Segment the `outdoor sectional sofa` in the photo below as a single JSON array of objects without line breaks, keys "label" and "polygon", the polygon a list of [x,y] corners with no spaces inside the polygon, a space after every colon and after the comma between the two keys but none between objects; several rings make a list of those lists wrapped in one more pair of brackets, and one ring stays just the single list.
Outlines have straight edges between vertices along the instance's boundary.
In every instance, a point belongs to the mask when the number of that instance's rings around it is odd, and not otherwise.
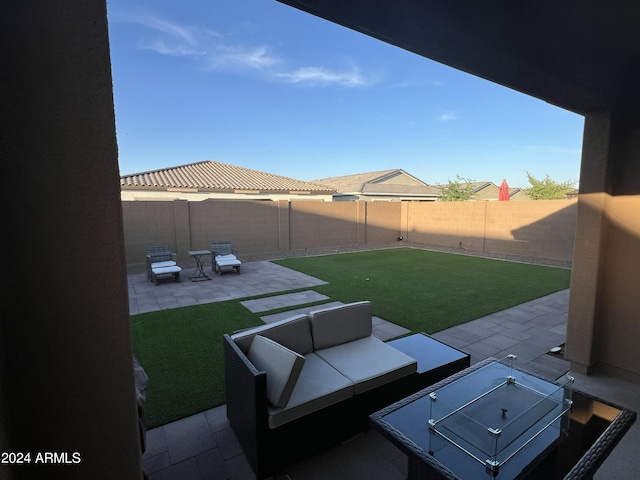
[{"label": "outdoor sectional sofa", "polygon": [[224,336],[225,380],[228,419],[258,479],[270,476],[308,456],[365,430],[368,424],[368,415],[420,388],[416,383],[416,360],[372,336],[372,309],[368,300],[314,311],[307,315],[299,315],[277,322]]}]

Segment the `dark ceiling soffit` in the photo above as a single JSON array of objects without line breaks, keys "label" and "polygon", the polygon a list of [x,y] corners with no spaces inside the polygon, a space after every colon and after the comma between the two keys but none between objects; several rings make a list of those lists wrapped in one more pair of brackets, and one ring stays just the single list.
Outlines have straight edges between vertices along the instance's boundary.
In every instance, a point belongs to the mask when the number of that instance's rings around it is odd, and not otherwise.
[{"label": "dark ceiling soffit", "polygon": [[611,14],[615,7],[595,0],[585,0],[581,3],[549,1],[529,2],[461,0],[454,2],[427,0],[276,0],[304,11],[449,66],[532,96],[579,114],[605,110],[639,102],[640,90],[634,87],[639,77],[630,71],[630,65],[637,65],[640,55],[633,42],[639,34],[625,37],[625,32],[614,32],[616,28],[627,30],[633,22],[624,16],[640,19],[640,8]]}]

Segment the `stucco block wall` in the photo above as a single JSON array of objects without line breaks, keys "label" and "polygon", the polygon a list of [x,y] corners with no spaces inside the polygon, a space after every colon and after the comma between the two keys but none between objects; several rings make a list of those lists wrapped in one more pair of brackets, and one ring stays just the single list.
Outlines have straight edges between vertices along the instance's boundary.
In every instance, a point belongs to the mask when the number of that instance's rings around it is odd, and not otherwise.
[{"label": "stucco block wall", "polygon": [[279,251],[278,236],[279,224],[278,219],[279,211],[277,202],[263,201],[205,201],[203,202],[190,202],[191,240],[192,249],[210,249],[212,242],[231,242],[238,250],[240,256],[243,252],[250,253],[262,253]]},{"label": "stucco block wall", "polygon": [[210,249],[212,241],[229,241],[242,253],[263,253],[280,251],[280,213],[279,202],[208,201],[190,202],[183,200],[165,202],[155,201],[122,202],[127,264],[144,263],[148,245],[170,245],[178,257],[179,262],[190,262],[189,250]]},{"label": "stucco block wall", "polygon": [[485,235],[485,248],[489,251],[505,254],[547,258],[562,260],[572,260],[576,224],[577,204],[575,200],[570,201],[561,200],[557,201],[539,201],[507,203],[503,202],[487,202],[487,211]]},{"label": "stucco block wall", "polygon": [[175,202],[142,201],[144,202],[122,202],[124,233],[127,263],[144,263],[148,245],[171,245],[172,251],[177,252]]},{"label": "stucco block wall", "polygon": [[484,221],[487,202],[438,202],[430,203],[408,203],[406,231],[405,238],[410,241],[449,247],[461,247],[465,249],[478,250],[483,250]]},{"label": "stucco block wall", "polygon": [[575,235],[577,209],[575,200],[559,200],[553,201],[507,202],[457,202],[411,203],[407,205],[406,238],[411,241],[442,246],[507,254],[564,260],[572,260]]},{"label": "stucco block wall", "polygon": [[473,250],[565,260],[572,260],[577,209],[575,200],[512,202],[318,202],[314,201],[278,202],[213,200],[200,202],[177,200],[168,202],[149,201],[123,202],[127,263],[144,263],[147,245],[170,244],[182,262],[190,262],[188,250],[209,249],[212,241],[230,241],[242,254],[271,253],[286,253],[292,250],[394,242],[401,234],[406,241]]},{"label": "stucco block wall", "polygon": [[309,248],[318,248],[345,245],[358,244],[358,227],[357,227],[360,202],[330,202],[326,203],[310,202],[292,202],[290,212],[290,248],[293,250]]},{"label": "stucco block wall", "polygon": [[374,244],[395,241],[401,233],[401,220],[402,204],[399,202],[370,202],[364,204],[366,208],[366,243]]}]

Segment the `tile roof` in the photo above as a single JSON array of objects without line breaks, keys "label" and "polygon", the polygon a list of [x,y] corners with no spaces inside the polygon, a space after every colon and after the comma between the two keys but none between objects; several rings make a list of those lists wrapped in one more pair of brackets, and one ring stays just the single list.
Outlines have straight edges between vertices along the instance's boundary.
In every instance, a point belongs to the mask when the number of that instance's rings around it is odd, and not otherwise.
[{"label": "tile roof", "polygon": [[211,190],[241,190],[278,191],[302,191],[330,193],[335,191],[325,186],[241,167],[214,161],[204,161],[195,163],[162,169],[120,176],[120,187],[193,188]]},{"label": "tile roof", "polygon": [[[381,171],[371,172],[313,180],[314,183],[322,184],[343,193],[396,194],[431,195],[440,195],[440,189],[429,185],[414,177],[401,169],[390,169]],[[385,183],[385,181],[395,176],[404,176],[414,180],[415,183],[411,184],[401,183]]]},{"label": "tile roof", "polygon": [[366,184],[396,171],[398,170],[383,170],[385,171],[371,172],[335,177],[331,177],[315,180],[314,182],[333,188],[341,192],[358,192],[362,190]]},{"label": "tile roof", "polygon": [[365,185],[362,191],[363,194],[376,194],[399,195],[439,196],[441,193],[441,189],[435,186],[423,185],[412,185],[390,184],[380,184],[370,183]]}]

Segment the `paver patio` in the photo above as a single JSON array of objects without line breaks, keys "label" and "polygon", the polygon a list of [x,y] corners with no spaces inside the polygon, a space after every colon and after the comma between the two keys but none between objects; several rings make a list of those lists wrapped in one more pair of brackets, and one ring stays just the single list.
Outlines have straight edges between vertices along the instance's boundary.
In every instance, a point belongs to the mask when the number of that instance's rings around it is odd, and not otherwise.
[{"label": "paver patio", "polygon": [[[436,333],[434,337],[470,354],[472,364],[490,356],[501,357],[509,353],[517,355],[520,361],[528,363],[526,367],[550,378],[557,378],[567,371],[569,366],[565,360],[548,354],[550,348],[565,343],[569,290],[563,291]],[[226,409],[224,405],[151,430],[147,432],[147,450],[143,457],[146,472],[151,480],[204,479],[253,479],[253,473],[226,419]],[[211,281],[204,282],[154,285],[146,279],[146,275],[130,276],[130,302],[139,312],[179,306],[183,303],[196,304],[310,287],[326,282],[267,262],[246,262],[241,275],[213,276]],[[407,457],[375,432],[370,430],[346,443],[292,467],[274,479],[402,479],[407,475]],[[640,410],[640,386],[608,377],[575,375],[577,388],[636,411]],[[640,469],[640,458],[635,452],[640,436],[640,427],[635,424],[596,474],[595,478],[620,479],[632,478]],[[300,312],[305,314],[309,307],[296,309],[295,305],[323,299],[307,292],[297,295],[284,294],[268,303],[248,303],[259,312],[271,309],[268,305],[291,306],[291,310],[275,316],[265,316],[265,322]],[[379,319],[374,319],[374,333],[385,340],[401,334],[393,331],[394,325]]]}]

